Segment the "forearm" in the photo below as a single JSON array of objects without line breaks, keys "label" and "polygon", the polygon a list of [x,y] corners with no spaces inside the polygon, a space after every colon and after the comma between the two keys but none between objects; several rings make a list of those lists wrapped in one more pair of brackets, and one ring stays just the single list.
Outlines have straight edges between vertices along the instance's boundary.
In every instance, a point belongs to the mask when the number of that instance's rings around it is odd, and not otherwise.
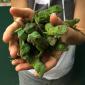
[{"label": "forearm", "polygon": [[68,28],[68,31],[62,36],[61,41],[66,44],[80,44],[85,42],[85,36],[82,32],[75,30],[71,28]]},{"label": "forearm", "polygon": [[[74,30],[71,28],[68,29],[68,32],[63,35],[63,37],[61,38],[62,42],[64,42],[64,43],[68,43],[68,44],[79,44],[85,42],[85,16],[84,16],[85,14],[84,8],[85,8],[85,0],[83,0],[81,1],[81,0],[75,0],[75,12],[74,12],[74,18],[79,18],[80,19],[80,22],[78,23],[76,29],[79,30],[79,31]],[[80,32],[79,32],[80,31]]]},{"label": "forearm", "polygon": [[80,20],[80,21],[77,25],[79,30],[80,29],[85,29],[85,8],[84,10],[85,6],[85,0],[80,1],[82,0],[75,0],[76,2],[75,3],[75,7],[74,18],[79,18]]},{"label": "forearm", "polygon": [[85,0],[82,0],[82,3],[80,0],[76,0],[75,7],[74,18],[79,18],[80,20],[80,21],[77,25],[77,29],[80,30],[84,35],[85,33],[85,9],[84,11],[85,5]]}]

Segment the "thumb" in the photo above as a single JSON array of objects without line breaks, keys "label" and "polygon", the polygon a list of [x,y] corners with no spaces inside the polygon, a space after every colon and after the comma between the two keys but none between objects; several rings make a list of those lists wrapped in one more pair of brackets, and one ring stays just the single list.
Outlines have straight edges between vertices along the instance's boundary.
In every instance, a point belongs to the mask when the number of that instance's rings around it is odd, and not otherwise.
[{"label": "thumb", "polygon": [[60,17],[59,17],[54,13],[53,12],[50,16],[50,23],[53,25],[61,25],[63,22]]}]

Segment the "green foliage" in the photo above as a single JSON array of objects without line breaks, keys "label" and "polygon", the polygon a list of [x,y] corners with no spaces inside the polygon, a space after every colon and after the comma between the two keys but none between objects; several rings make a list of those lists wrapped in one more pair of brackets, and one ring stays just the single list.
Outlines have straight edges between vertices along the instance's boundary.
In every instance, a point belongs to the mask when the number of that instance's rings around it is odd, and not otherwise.
[{"label": "green foliage", "polygon": [[76,18],[72,20],[66,20],[65,19],[64,24],[70,27],[75,28],[77,23],[81,20],[77,18]]},{"label": "green foliage", "polygon": [[67,26],[65,25],[52,26],[51,23],[47,23],[45,26],[45,28],[46,32],[44,32],[48,35],[59,37],[60,36],[61,38],[61,35],[65,33],[67,30]]},{"label": "green foliage", "polygon": [[14,33],[15,34],[17,34],[18,38],[24,40],[28,39],[27,38],[27,34],[24,32],[26,31],[21,28],[17,29]]},{"label": "green foliage", "polygon": [[24,31],[28,34],[33,33],[31,32],[35,31],[36,24],[34,23],[26,23],[25,28],[24,26]]},{"label": "green foliage", "polygon": [[0,3],[4,3],[2,2],[6,3],[11,1],[10,0],[0,0]]},{"label": "green foliage", "polygon": [[62,8],[60,6],[56,5],[55,5],[51,7],[48,8],[50,9],[46,9],[41,11],[39,9],[39,11],[35,13],[35,15],[33,19],[36,21],[38,22],[36,23],[44,23],[49,22],[49,20],[50,14],[54,13],[58,13],[62,12]]},{"label": "green foliage", "polygon": [[68,49],[67,45],[63,43],[59,43],[59,42],[55,45],[55,49],[61,51],[67,51]]},{"label": "green foliage", "polygon": [[43,57],[44,52],[49,51],[49,53],[51,49],[51,51],[54,50],[66,51],[67,49],[67,45],[63,44],[60,40],[60,38],[61,38],[63,34],[67,32],[68,27],[72,27],[74,28],[79,21],[78,19],[70,20],[63,21],[65,22],[61,25],[57,25],[55,26],[51,25],[50,21],[49,23],[50,14],[53,13],[58,13],[62,12],[62,8],[60,6],[54,5],[56,6],[49,7],[49,8],[44,10],[40,10],[36,11],[31,21],[26,22],[26,25],[24,27],[20,28],[19,29],[15,31],[15,35],[16,33],[19,39],[20,53],[21,58],[27,60],[27,62],[29,62],[34,68],[38,73],[41,78],[46,70],[45,66],[42,60],[42,55]]},{"label": "green foliage", "polygon": [[33,65],[34,69],[38,72],[40,77],[44,76],[43,75],[44,72],[45,74],[46,69],[44,64],[38,59],[35,59],[35,60],[32,65]]},{"label": "green foliage", "polygon": [[21,57],[22,57],[27,54],[29,53],[30,49],[30,45],[26,43],[22,40],[20,38],[19,42],[20,46],[20,53]]}]

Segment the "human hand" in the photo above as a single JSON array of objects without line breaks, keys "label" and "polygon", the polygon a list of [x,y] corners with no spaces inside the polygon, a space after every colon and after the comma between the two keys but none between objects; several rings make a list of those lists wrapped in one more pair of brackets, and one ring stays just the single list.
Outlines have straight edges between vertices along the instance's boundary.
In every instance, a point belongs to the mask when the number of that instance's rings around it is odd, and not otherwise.
[{"label": "human hand", "polygon": [[[3,41],[7,43],[9,43],[9,51],[12,58],[14,58],[14,60],[12,60],[12,64],[17,66],[15,67],[16,71],[24,70],[33,68],[31,65],[24,60],[17,56],[18,51],[19,49],[18,45],[18,41],[17,37],[13,35],[13,34],[15,30],[23,25],[23,19],[26,18],[31,19],[33,15],[33,10],[32,10],[29,8],[17,8],[13,7],[10,9],[10,14],[11,12],[12,16],[17,17],[15,21],[10,25],[9,25],[3,35]],[[60,52],[56,51],[58,52],[53,51],[50,55],[46,54],[43,56],[43,62],[45,63],[46,69],[47,71],[54,67],[57,63],[59,58],[62,53],[63,52]],[[56,24],[62,24],[62,20],[54,14],[53,13],[50,17],[50,21],[53,25]],[[48,57],[47,56],[50,56],[52,57]],[[58,56],[57,57],[57,58],[54,57]],[[47,57],[47,58],[46,60],[46,56]]]}]

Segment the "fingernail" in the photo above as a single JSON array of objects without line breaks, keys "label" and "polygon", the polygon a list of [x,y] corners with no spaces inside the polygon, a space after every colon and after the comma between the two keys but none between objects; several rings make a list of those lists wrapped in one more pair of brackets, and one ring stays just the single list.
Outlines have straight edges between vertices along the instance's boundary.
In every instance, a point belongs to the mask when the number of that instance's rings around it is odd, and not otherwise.
[{"label": "fingernail", "polygon": [[56,16],[56,13],[53,13],[50,15],[55,16]]},{"label": "fingernail", "polygon": [[14,61],[10,62],[13,64],[11,65],[15,65],[15,62]]},{"label": "fingernail", "polygon": [[16,53],[15,51],[11,50],[10,49],[10,54],[12,58],[15,58],[17,54]]}]

